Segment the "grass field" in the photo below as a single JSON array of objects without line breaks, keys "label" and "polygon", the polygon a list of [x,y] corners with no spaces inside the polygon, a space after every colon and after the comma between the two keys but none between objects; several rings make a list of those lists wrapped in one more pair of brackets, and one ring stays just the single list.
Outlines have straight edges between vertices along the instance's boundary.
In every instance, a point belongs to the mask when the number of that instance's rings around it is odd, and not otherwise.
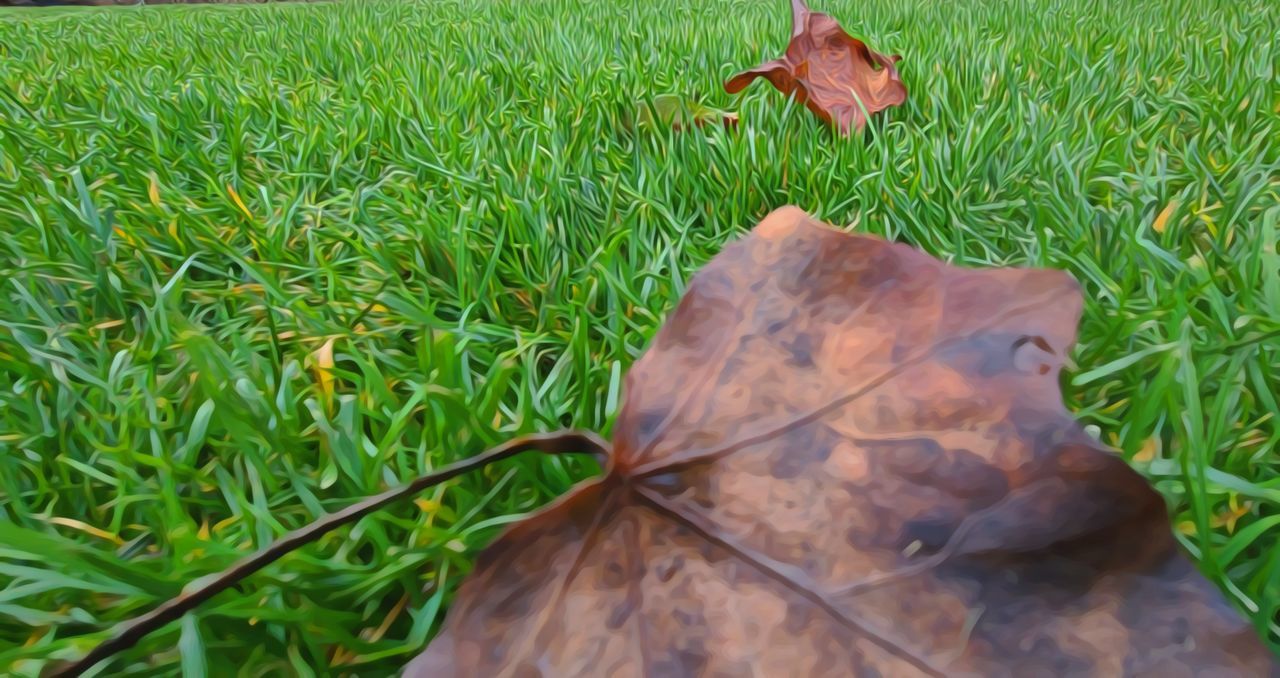
[{"label": "grass field", "polygon": [[[879,51],[899,54],[910,101],[878,118],[865,139],[842,140],[761,82],[735,100],[719,88],[729,75],[782,52],[790,18],[783,0],[481,0],[0,12],[0,667],[0,673],[35,676],[48,661],[79,656],[109,629],[317,515],[523,432],[573,425],[607,432],[619,406],[621,379],[700,265],[772,208],[794,203],[826,221],[893,238],[966,266],[1036,265],[1066,269],[1083,282],[1088,302],[1065,388],[1069,408],[1150,477],[1171,502],[1174,529],[1205,570],[1274,642],[1280,595],[1280,49],[1280,4],[1266,0],[1038,1],[814,0]],[[428,641],[471,558],[499,529],[594,471],[591,461],[525,457],[451,483],[293,554],[117,659],[108,672],[156,675],[386,675]],[[630,133],[622,123],[645,97],[675,91],[742,113],[738,131]]]}]

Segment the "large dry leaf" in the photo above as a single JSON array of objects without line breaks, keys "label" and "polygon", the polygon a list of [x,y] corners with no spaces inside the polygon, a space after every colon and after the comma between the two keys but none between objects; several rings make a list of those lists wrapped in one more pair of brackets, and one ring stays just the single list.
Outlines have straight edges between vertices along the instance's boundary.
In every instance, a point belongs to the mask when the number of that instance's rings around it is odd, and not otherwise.
[{"label": "large dry leaf", "polygon": [[1073,674],[1264,675],[1273,661],[1255,633],[1175,547],[1162,499],[1119,458],[1101,448],[1077,426],[1062,405],[1057,376],[1082,308],[1077,284],[1061,271],[956,269],[903,245],[831,230],[791,207],[773,212],[744,240],[729,245],[694,278],[686,296],[630,373],[608,474],[511,529],[484,553],[457,596],[440,637],[406,669],[409,676],[786,676],[901,675],[1053,676]]},{"label": "large dry leaf", "polygon": [[865,43],[848,35],[832,17],[811,11],[802,0],[792,0],[793,20],[792,38],[783,57],[736,75],[724,84],[727,92],[736,94],[759,77],[764,77],[784,94],[792,94],[823,120],[836,125],[842,134],[862,129],[870,115],[905,101],[907,93],[895,66],[900,56],[886,56],[870,50]]}]

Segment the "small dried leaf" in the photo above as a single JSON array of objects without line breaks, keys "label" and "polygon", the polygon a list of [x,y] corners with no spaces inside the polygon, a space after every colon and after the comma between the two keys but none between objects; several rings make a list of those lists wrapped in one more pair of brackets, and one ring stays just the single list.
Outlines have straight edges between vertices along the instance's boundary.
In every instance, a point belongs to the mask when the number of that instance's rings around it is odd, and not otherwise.
[{"label": "small dried leaf", "polygon": [[711,124],[720,124],[727,128],[734,128],[738,122],[738,114],[706,106],[673,94],[665,94],[654,97],[651,104],[643,102],[639,104],[636,116],[637,127],[645,127],[666,126],[679,131]]},{"label": "small dried leaf", "polygon": [[1160,439],[1152,437],[1145,440],[1137,452],[1133,455],[1132,460],[1135,462],[1145,463],[1150,462],[1157,458],[1160,451]]},{"label": "small dried leaf", "polygon": [[337,339],[336,335],[328,339],[310,355],[312,366],[326,406],[331,402],[334,390],[334,384],[333,369],[335,364],[334,359],[334,345]]},{"label": "small dried leaf", "polygon": [[1169,202],[1153,221],[1152,228],[1155,232],[1161,234],[1165,232],[1167,223],[1170,217],[1180,204],[1178,200],[1174,200]]},{"label": "small dried leaf", "polygon": [[124,541],[117,535],[79,520],[65,517],[56,516],[46,519],[49,523],[60,525],[78,530],[91,535],[111,542],[117,545],[123,545]]},{"label": "small dried leaf", "polygon": [[747,238],[724,248],[692,281],[685,296],[628,377],[607,474],[510,529],[482,554],[430,647],[406,668],[407,676],[1028,675],[1269,675],[1278,667],[1253,630],[1177,548],[1163,501],[1142,477],[1085,433],[1063,408],[1058,379],[1083,305],[1077,284],[1064,273],[1048,270],[955,268],[905,246],[825,228],[794,207],[772,213]]},{"label": "small dried leaf", "polygon": [[232,185],[228,184],[226,186],[229,195],[235,204],[246,217],[252,220],[253,216],[249,209],[243,201],[238,193]]},{"label": "small dried leaf", "polygon": [[148,194],[149,200],[154,207],[161,207],[158,180],[154,173],[149,173],[149,179]]},{"label": "small dried leaf", "polygon": [[792,94],[823,120],[835,125],[843,135],[863,128],[869,116],[905,101],[907,93],[895,66],[900,56],[886,56],[870,50],[865,43],[848,35],[832,17],[811,11],[802,0],[792,0],[793,20],[792,38],[783,57],[736,75],[724,84],[730,94],[739,92],[757,78],[764,77],[784,94]]}]

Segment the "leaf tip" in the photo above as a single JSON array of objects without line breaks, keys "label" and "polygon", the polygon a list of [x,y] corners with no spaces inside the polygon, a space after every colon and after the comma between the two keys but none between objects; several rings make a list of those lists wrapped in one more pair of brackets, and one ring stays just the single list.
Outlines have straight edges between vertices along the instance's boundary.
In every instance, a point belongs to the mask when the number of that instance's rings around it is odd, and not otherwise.
[{"label": "leaf tip", "polygon": [[810,221],[810,216],[806,211],[796,205],[785,205],[770,212],[755,228],[753,232],[767,239],[775,239],[783,237],[795,230],[797,226]]},{"label": "leaf tip", "polygon": [[793,21],[793,36],[797,36],[804,32],[807,24],[807,20],[811,12],[804,0],[791,0],[792,15]]}]

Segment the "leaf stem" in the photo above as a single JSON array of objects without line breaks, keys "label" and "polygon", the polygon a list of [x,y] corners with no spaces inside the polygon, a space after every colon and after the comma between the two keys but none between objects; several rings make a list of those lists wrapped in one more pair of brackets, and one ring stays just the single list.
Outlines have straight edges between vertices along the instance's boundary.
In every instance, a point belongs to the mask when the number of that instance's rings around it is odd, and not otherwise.
[{"label": "leaf stem", "polygon": [[537,451],[549,454],[589,453],[603,461],[607,458],[609,445],[603,438],[590,431],[561,431],[522,436],[490,449],[481,454],[446,466],[402,486],[366,498],[344,509],[324,516],[284,536],[264,549],[241,560],[191,591],[181,593],[148,613],[118,625],[110,637],[77,661],[53,674],[57,676],[79,676],[101,661],[133,646],[144,636],[174,620],[288,553],[314,541],[337,528],[351,523],[388,505],[470,471],[527,451]]}]

